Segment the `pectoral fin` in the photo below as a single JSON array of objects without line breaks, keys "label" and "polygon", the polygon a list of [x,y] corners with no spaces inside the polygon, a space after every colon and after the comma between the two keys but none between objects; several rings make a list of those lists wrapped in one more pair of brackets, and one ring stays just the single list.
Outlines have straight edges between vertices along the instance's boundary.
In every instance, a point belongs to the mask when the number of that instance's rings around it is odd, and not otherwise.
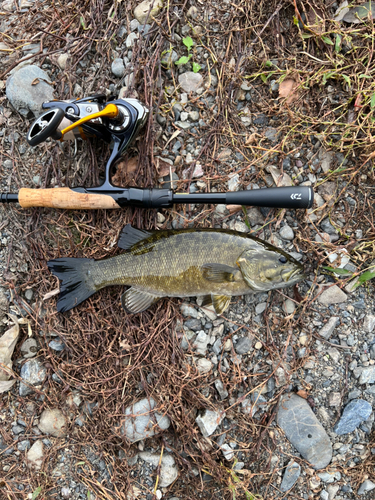
[{"label": "pectoral fin", "polygon": [[221,295],[217,295],[213,294],[211,295],[212,301],[212,303],[214,307],[216,314],[220,315],[221,314],[227,309],[229,305],[231,300],[231,296]]},{"label": "pectoral fin", "polygon": [[235,274],[238,273],[238,268],[236,268],[222,264],[209,263],[202,266],[203,274],[204,278],[210,281],[218,283],[232,282],[235,281]]},{"label": "pectoral fin", "polygon": [[138,313],[143,311],[150,307],[153,304],[158,301],[161,297],[153,295],[143,291],[138,290],[133,288],[130,288],[122,295],[121,300],[122,306],[127,312],[132,313]]}]

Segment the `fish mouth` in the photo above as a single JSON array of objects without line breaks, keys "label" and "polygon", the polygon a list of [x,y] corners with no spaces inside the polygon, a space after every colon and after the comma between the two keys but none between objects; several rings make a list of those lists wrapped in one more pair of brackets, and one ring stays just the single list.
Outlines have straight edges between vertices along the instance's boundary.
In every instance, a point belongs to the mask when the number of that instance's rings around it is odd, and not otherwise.
[{"label": "fish mouth", "polygon": [[303,269],[299,268],[293,268],[282,273],[282,279],[286,282],[296,282],[301,280],[305,278],[306,276],[304,273]]}]

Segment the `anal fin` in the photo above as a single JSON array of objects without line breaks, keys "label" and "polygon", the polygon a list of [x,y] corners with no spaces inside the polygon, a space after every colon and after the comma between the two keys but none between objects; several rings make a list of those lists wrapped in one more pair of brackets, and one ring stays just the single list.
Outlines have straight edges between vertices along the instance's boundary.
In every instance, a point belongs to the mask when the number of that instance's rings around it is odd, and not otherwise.
[{"label": "anal fin", "polygon": [[149,308],[153,304],[158,301],[161,297],[133,288],[129,288],[126,292],[124,292],[121,298],[122,307],[129,313],[139,313]]},{"label": "anal fin", "polygon": [[212,294],[211,296],[212,300],[212,303],[215,310],[216,314],[220,315],[221,314],[227,309],[229,305],[231,300],[231,296],[223,295]]}]

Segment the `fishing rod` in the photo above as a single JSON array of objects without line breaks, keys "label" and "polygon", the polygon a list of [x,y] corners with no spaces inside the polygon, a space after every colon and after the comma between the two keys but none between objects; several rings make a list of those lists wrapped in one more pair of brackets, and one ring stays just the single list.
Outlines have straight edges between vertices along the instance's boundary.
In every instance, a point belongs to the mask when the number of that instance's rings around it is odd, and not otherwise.
[{"label": "fishing rod", "polygon": [[100,94],[81,99],[64,101],[55,100],[44,103],[42,107],[47,110],[33,122],[27,135],[27,141],[33,147],[50,138],[61,141],[97,137],[113,145],[111,154],[106,164],[104,181],[100,186],[94,187],[59,188],[39,189],[21,188],[18,193],[0,193],[0,203],[19,203],[23,208],[38,207],[46,207],[66,209],[116,209],[132,206],[142,208],[166,208],[178,204],[223,204],[283,208],[310,208],[313,203],[313,188],[304,186],[269,188],[255,190],[218,193],[176,193],[172,189],[158,188],[121,187],[113,185],[111,181],[111,174],[116,164],[142,128],[148,117],[148,109],[135,99],[121,99],[107,101],[105,95]]}]

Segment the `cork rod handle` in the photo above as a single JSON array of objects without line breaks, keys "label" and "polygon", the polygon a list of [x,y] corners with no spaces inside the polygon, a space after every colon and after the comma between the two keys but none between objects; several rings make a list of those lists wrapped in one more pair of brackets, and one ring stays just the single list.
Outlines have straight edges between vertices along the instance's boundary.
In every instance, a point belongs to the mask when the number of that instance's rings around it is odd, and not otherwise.
[{"label": "cork rod handle", "polygon": [[78,193],[66,187],[62,188],[38,189],[21,188],[18,195],[18,201],[23,208],[38,207],[51,207],[51,208],[87,210],[94,209],[116,209],[120,208],[119,206],[111,196],[103,194],[85,193]]}]

